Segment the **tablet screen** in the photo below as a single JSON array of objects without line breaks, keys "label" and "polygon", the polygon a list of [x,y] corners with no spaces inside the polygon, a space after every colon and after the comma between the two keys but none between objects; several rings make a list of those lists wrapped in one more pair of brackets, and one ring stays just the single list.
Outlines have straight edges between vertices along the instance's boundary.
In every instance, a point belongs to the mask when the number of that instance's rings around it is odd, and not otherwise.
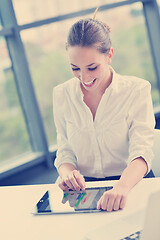
[{"label": "tablet screen", "polygon": [[87,187],[85,191],[74,191],[70,190],[67,192],[61,190],[57,192],[50,190],[46,191],[45,193],[36,206],[36,214],[42,214],[46,213],[50,214],[63,213],[87,212],[90,212],[99,211],[101,210],[97,210],[97,202],[103,194],[106,191],[112,188],[112,186],[107,187],[88,188]]}]

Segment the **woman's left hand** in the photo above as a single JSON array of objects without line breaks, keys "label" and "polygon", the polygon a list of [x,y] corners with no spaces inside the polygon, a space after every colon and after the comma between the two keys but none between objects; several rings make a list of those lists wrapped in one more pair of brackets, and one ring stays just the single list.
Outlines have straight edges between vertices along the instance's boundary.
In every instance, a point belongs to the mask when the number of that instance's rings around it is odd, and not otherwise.
[{"label": "woman's left hand", "polygon": [[104,193],[97,203],[97,209],[101,209],[106,210],[109,212],[114,211],[116,211],[120,209],[123,209],[125,206],[127,198],[128,190],[127,190],[124,188],[119,186],[115,186],[114,188],[105,192]]}]

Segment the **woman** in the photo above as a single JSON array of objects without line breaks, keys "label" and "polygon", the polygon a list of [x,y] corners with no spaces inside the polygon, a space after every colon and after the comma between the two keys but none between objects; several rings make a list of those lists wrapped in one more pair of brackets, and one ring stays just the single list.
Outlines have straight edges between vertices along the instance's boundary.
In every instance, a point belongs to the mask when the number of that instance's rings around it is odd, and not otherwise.
[{"label": "woman", "polygon": [[128,192],[145,176],[153,176],[151,171],[151,163],[153,156],[152,149],[154,128],[155,122],[151,96],[151,87],[149,82],[132,76],[122,76],[116,73],[110,65],[113,57],[113,49],[111,43],[109,32],[109,28],[97,20],[91,19],[82,19],[74,24],[71,28],[68,36],[67,45],[67,50],[70,64],[73,72],[74,78],[54,88],[53,97],[54,117],[57,130],[57,139],[58,147],[57,156],[55,162],[61,181],[59,185],[61,189],[67,191],[69,188],[75,190],[85,189],[85,181],[97,180],[120,179],[114,188],[104,193],[97,204],[97,208],[109,211],[121,209],[125,206]]}]

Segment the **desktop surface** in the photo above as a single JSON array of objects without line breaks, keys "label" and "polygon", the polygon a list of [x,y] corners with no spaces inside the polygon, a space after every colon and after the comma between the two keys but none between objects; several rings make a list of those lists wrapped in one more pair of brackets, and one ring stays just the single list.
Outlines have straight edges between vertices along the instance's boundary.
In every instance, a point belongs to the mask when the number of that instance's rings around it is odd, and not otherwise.
[{"label": "desktop surface", "polygon": [[[31,213],[33,208],[46,190],[53,188],[58,188],[57,184],[36,185],[4,187],[0,187],[1,202],[0,207],[1,238],[7,240],[14,239],[18,240],[35,239],[41,240],[48,239],[46,240],[55,239],[62,240],[66,239],[75,240],[82,240],[87,233],[107,223],[111,224],[118,219],[131,214],[137,211],[143,210],[146,206],[150,193],[160,190],[160,178],[154,178],[150,179],[144,179],[135,186],[130,192],[128,196],[128,200],[125,208],[119,211],[109,212],[85,213],[61,215],[48,215],[35,216]],[[103,182],[87,182],[86,187],[112,186],[118,181],[107,181]]]}]

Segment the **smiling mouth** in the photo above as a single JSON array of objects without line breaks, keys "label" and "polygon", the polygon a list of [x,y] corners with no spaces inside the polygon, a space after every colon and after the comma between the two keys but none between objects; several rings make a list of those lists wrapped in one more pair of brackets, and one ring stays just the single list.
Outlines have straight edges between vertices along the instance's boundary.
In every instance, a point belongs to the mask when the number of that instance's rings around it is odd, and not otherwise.
[{"label": "smiling mouth", "polygon": [[91,81],[86,83],[84,82],[82,82],[84,86],[85,85],[86,87],[90,87],[93,86],[94,82],[95,84],[96,79],[95,77],[95,79]]}]

